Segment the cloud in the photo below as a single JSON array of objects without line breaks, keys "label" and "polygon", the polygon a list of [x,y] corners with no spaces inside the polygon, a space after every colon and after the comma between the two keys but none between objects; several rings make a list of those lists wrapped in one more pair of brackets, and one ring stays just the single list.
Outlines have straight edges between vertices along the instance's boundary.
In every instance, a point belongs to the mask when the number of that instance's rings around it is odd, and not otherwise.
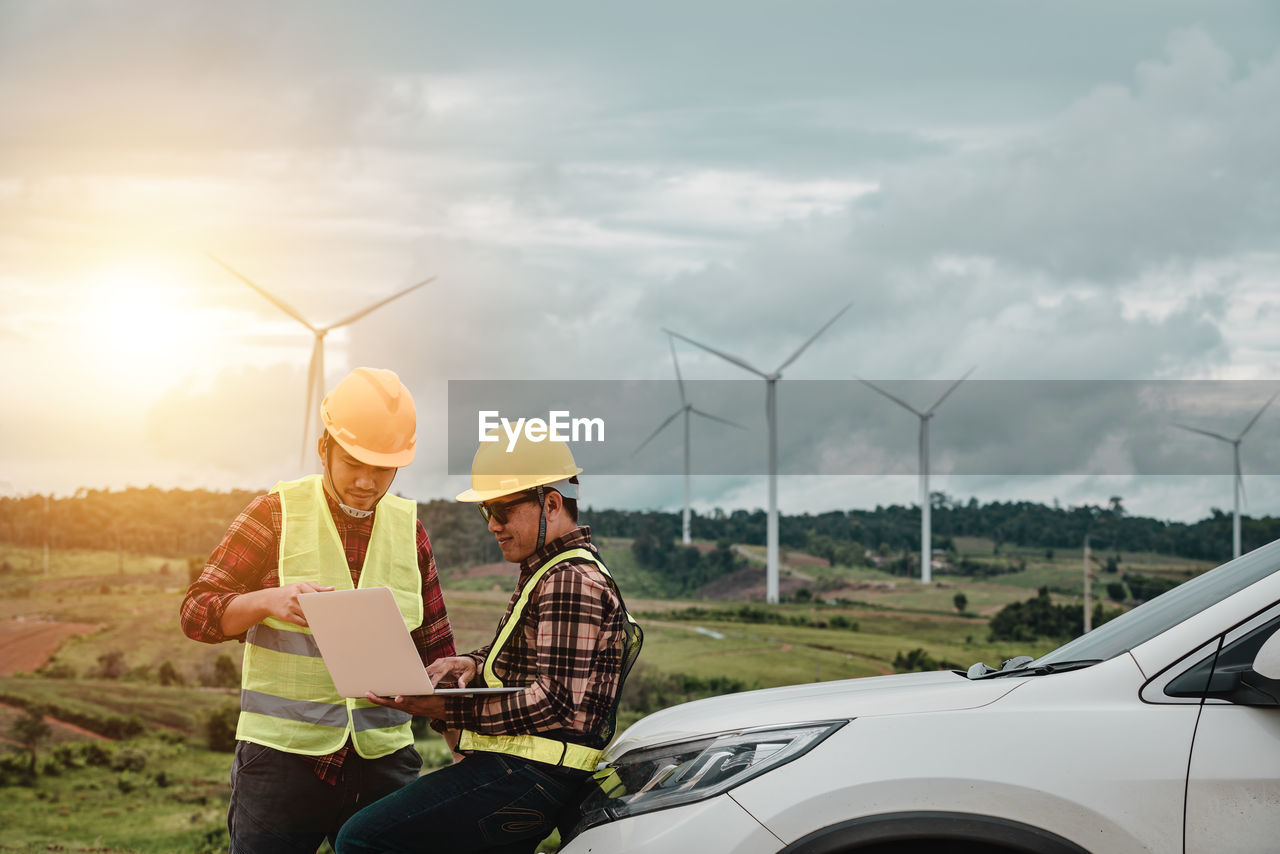
[{"label": "cloud", "polygon": [[[930,31],[915,26],[919,12],[877,4],[803,5],[785,13],[741,4],[517,7],[476,4],[282,4],[54,3],[6,5],[0,27],[1,151],[0,250],[15,287],[41,287],[52,269],[92,249],[214,251],[321,323],[434,272],[439,282],[329,339],[330,380],[358,363],[396,367],[422,403],[424,463],[407,475],[424,490],[452,488],[443,468],[449,379],[669,378],[672,367],[660,327],[672,328],[771,370],[848,300],[855,307],[786,370],[788,379],[912,378],[950,378],[977,364],[975,379],[1268,377],[1280,363],[1267,315],[1280,248],[1277,244],[1280,62],[1263,7],[1085,3],[1068,12],[930,6]],[[146,422],[164,464],[262,483],[295,464],[306,334],[293,357],[276,347],[249,347],[210,366],[210,385],[170,389]],[[211,265],[189,278],[266,321],[275,310]],[[738,378],[739,371],[681,344],[686,378]],[[1105,424],[1106,408],[1095,400],[1061,441],[1080,451]],[[983,428],[956,406],[938,425],[961,445]],[[658,501],[669,487],[636,479],[614,488],[620,500]],[[902,414],[862,403],[875,429],[903,432]],[[245,417],[262,425],[261,443],[232,440]],[[714,484],[728,496],[755,487],[747,481]],[[186,438],[199,437],[202,456],[191,457]]]},{"label": "cloud", "polygon": [[892,174],[883,181],[883,207],[865,216],[862,245],[898,253],[990,257],[1026,271],[1116,285],[1155,265],[1180,264],[1265,248],[1273,251],[1280,213],[1274,188],[1280,180],[1280,166],[1271,151],[1280,135],[1280,114],[1268,106],[1280,99],[1280,54],[1274,54],[1236,78],[1231,57],[1202,30],[1183,30],[1170,36],[1164,59],[1140,63],[1129,86],[1114,84],[1096,88],[1056,117],[1008,144]]}]

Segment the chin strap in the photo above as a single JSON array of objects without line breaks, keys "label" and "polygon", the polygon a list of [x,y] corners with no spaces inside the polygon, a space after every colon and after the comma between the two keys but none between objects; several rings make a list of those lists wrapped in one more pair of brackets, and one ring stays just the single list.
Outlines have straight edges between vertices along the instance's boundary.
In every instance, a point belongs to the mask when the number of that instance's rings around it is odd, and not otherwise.
[{"label": "chin strap", "polygon": [[374,510],[363,510],[348,506],[342,502],[333,483],[328,464],[328,434],[324,438],[324,452],[322,456],[322,464],[324,476],[327,480],[329,494],[345,514],[356,519],[365,519],[373,515]]},{"label": "chin strap", "polygon": [[545,543],[546,527],[547,522],[546,518],[544,498],[545,494],[544,487],[540,485],[536,487],[536,495],[540,510],[539,530],[535,547],[535,551],[540,550]]}]

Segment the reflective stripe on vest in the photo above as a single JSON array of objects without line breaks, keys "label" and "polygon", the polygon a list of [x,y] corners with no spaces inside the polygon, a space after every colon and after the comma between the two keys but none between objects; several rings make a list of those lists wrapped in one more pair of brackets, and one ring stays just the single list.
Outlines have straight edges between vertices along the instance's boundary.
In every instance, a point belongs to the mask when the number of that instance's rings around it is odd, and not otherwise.
[{"label": "reflective stripe on vest", "polygon": [[[504,753],[535,761],[580,770],[595,771],[603,750],[545,737],[530,735],[486,735],[463,729],[460,736],[459,750],[475,750]],[[594,553],[584,548],[575,548],[558,554],[537,570],[522,587],[507,621],[501,626],[482,667],[485,684],[490,687],[505,687],[494,668],[498,655],[506,645],[523,615],[533,591],[547,573],[561,562],[576,558],[592,562],[606,578],[612,579],[605,566]],[[625,614],[626,620],[631,620],[630,614]]]},{"label": "reflective stripe on vest", "polygon": [[[293,753],[323,755],[337,751],[350,737],[359,755],[368,759],[384,756],[414,742],[407,713],[375,705],[362,698],[341,698],[337,692],[308,629],[269,617],[248,630],[242,678],[241,711],[236,737]],[[309,580],[339,589],[352,589],[351,576],[343,546],[326,501],[319,475],[277,485],[283,517],[279,553],[280,586]],[[417,563],[416,503],[389,495],[379,501],[360,579],[360,587],[389,586],[409,630],[417,628],[423,620],[421,578]]]},{"label": "reflective stripe on vest", "polygon": [[[262,715],[315,725],[346,728],[348,723],[348,711],[346,706],[314,701],[289,700],[255,691],[241,690],[241,705],[243,710]],[[356,732],[397,726],[408,722],[412,719],[408,713],[390,708],[374,705],[351,710],[350,719]]]},{"label": "reflective stripe on vest", "polygon": [[557,766],[587,771],[595,771],[603,750],[543,737],[529,735],[495,736],[481,734],[468,730],[463,730],[459,742],[459,751],[474,750],[502,753]]}]

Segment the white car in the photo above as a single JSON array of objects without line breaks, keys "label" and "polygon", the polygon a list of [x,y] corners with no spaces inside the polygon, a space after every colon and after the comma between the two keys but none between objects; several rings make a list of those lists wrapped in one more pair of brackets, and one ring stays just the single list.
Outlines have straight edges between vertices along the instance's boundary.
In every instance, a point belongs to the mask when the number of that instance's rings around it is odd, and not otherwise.
[{"label": "white car", "polygon": [[978,664],[969,671],[904,674],[765,690],[698,701],[658,712],[630,727],[605,754],[614,775],[586,802],[562,854],[645,852],[710,854],[968,852],[1219,854],[1280,852],[1280,547],[1277,541],[1183,584],[1037,660],[1016,659],[997,672]]}]

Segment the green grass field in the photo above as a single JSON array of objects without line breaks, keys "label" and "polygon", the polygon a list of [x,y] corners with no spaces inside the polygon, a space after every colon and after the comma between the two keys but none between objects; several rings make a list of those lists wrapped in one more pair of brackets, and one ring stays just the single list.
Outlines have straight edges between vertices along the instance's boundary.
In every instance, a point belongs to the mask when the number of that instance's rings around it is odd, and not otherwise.
[{"label": "green grass field", "polygon": [[[142,735],[106,744],[118,766],[56,762],[57,752],[93,738],[60,728],[38,746],[40,771],[33,784],[0,786],[0,851],[193,852],[225,850],[225,812],[230,754],[208,750],[206,730],[211,714],[236,706],[237,689],[202,687],[220,655],[229,654],[238,668],[243,648],[238,644],[207,645],[188,640],[179,631],[178,611],[186,585],[186,563],[148,556],[73,550],[52,552],[47,575],[39,551],[0,544],[0,563],[10,566],[0,577],[0,621],[65,621],[97,625],[97,631],[63,640],[48,668],[64,678],[23,675],[0,677],[0,737],[9,736],[8,768],[22,759],[10,735],[24,705],[39,704],[61,719],[131,726]],[[1016,654],[1039,655],[1056,645],[1052,640],[1024,646],[988,642],[987,618],[1005,604],[1027,598],[1046,585],[1059,603],[1081,602],[1081,553],[1004,549],[996,556],[990,541],[957,541],[961,553],[982,564],[1026,560],[1025,571],[979,579],[938,573],[930,586],[867,567],[831,567],[799,555],[790,569],[812,589],[813,601],[780,605],[771,610],[808,625],[743,622],[734,615],[742,603],[661,599],[661,580],[635,564],[627,540],[604,541],[603,557],[619,581],[632,611],[645,613],[646,640],[640,673],[731,679],[751,688],[870,676],[893,672],[895,658],[919,648],[937,661],[965,667],[979,659],[993,665]],[[488,644],[515,581],[513,573],[444,580],[446,599],[459,650]],[[1120,572],[1181,576],[1208,566],[1159,556],[1124,554]],[[442,742],[432,735],[418,744],[429,764],[436,767],[448,758]],[[100,656],[118,651],[123,661],[119,678],[102,678]],[[182,685],[158,685],[158,670],[167,661],[182,679]],[[857,624],[857,629],[814,626],[838,618]],[[693,621],[679,614],[694,605],[707,611]],[[635,721],[640,713],[623,709],[620,726]],[[963,615],[953,605],[958,592],[968,599]],[[1094,595],[1112,577],[1099,574]],[[543,849],[556,850],[554,838]]]}]

